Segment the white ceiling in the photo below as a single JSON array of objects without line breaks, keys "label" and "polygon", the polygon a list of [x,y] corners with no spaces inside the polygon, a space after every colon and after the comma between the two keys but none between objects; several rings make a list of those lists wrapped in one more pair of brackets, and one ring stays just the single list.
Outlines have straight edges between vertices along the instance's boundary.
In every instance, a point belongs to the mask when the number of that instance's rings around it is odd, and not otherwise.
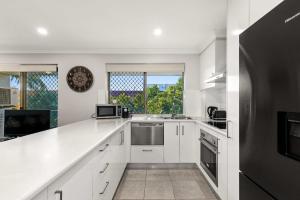
[{"label": "white ceiling", "polygon": [[[1,1],[0,12],[0,53],[120,53],[195,53],[199,52],[211,41],[214,36],[225,32],[226,22],[226,0],[20,0],[7,0]],[[36,28],[41,26],[47,28],[50,34],[46,37],[41,36],[36,33]],[[162,28],[163,34],[159,37],[155,37],[152,30],[158,27]]]}]

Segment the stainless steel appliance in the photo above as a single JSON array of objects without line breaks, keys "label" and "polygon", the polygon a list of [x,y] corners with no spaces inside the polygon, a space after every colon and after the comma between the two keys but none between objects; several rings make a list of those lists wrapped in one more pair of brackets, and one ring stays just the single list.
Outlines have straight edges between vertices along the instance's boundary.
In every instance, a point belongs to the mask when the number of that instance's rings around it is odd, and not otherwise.
[{"label": "stainless steel appliance", "polygon": [[162,123],[131,123],[131,145],[164,145],[164,124]]},{"label": "stainless steel appliance", "polygon": [[104,104],[97,104],[96,107],[96,118],[99,119],[116,118],[120,118],[122,115],[122,107],[120,105]]},{"label": "stainless steel appliance", "polygon": [[281,4],[240,35],[240,78],[239,119],[240,126],[239,134],[240,176],[240,200],[269,200],[273,199],[282,200],[294,200],[300,198],[300,142],[300,94],[299,90],[300,76],[300,61],[299,57],[300,47],[300,0],[288,0],[281,3]]},{"label": "stainless steel appliance", "polygon": [[218,185],[218,139],[214,136],[210,134],[203,130],[201,130],[200,147],[201,156],[200,159],[200,164],[203,168],[207,174],[216,185],[217,187]]}]

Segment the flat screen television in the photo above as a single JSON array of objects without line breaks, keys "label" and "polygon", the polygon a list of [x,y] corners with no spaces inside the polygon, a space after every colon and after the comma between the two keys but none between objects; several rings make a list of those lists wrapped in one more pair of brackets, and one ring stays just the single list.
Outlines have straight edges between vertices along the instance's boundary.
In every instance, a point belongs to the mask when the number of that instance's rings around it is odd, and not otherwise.
[{"label": "flat screen television", "polygon": [[19,137],[35,133],[49,129],[50,129],[50,110],[5,110],[4,117],[4,136],[7,137]]}]

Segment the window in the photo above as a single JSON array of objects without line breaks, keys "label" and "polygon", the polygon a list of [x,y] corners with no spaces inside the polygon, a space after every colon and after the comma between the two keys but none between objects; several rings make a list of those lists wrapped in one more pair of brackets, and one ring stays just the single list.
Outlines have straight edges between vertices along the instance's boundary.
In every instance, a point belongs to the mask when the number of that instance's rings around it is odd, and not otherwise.
[{"label": "window", "polygon": [[147,73],[147,88],[146,92],[147,102],[146,107],[147,105],[147,113],[152,114],[168,114],[172,113],[177,114],[183,114],[183,80],[182,73],[177,74]]},{"label": "window", "polygon": [[131,112],[136,113],[145,113],[145,73],[139,72],[112,72],[110,73],[109,74],[109,91],[110,101],[111,103],[115,102],[123,106],[128,107]]},{"label": "window", "polygon": [[108,84],[109,88],[109,99],[110,103],[115,103],[120,104],[129,108],[132,113],[164,114],[183,114],[183,73],[157,73],[135,72],[108,72],[109,82]]},{"label": "window", "polygon": [[[0,72],[0,91],[8,88],[11,92],[9,104],[0,103],[0,107],[10,107],[16,109],[48,109],[51,111],[50,122],[51,127],[57,127],[57,118],[58,96],[58,72]],[[4,96],[0,96],[0,102],[4,102]]]}]

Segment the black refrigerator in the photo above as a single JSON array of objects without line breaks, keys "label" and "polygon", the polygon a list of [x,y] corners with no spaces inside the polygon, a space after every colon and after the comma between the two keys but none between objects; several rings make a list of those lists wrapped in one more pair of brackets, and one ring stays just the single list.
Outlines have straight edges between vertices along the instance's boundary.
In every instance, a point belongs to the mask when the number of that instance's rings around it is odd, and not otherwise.
[{"label": "black refrigerator", "polygon": [[286,0],[270,12],[240,35],[240,98],[239,102],[240,110],[240,134],[240,200],[269,200],[273,199],[282,200],[300,200],[300,0]]}]

